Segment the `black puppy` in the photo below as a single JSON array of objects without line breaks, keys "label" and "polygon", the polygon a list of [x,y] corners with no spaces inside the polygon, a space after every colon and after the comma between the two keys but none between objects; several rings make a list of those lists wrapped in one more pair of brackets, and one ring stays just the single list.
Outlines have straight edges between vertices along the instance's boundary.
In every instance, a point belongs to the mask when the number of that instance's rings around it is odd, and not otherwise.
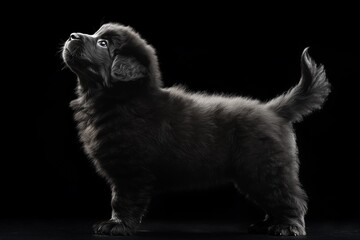
[{"label": "black puppy", "polygon": [[93,35],[73,33],[63,47],[63,58],[66,64],[78,76],[77,99],[71,102],[78,125],[80,139],[86,153],[95,165],[97,170],[110,184],[112,192],[112,219],[93,226],[96,234],[127,235],[134,233],[141,221],[153,193],[162,190],[190,187],[200,187],[229,182],[233,184],[268,213],[264,221],[249,228],[254,232],[265,232],[276,235],[306,235],[304,217],[307,211],[306,196],[298,179],[299,163],[295,138],[292,123],[301,120],[303,116],[315,109],[319,109],[330,91],[323,67],[317,67],[305,50],[301,58],[302,76],[299,84],[286,93],[270,101],[264,103],[247,98],[191,93],[179,87],[163,88],[155,50],[131,28],[117,24],[105,24]]}]

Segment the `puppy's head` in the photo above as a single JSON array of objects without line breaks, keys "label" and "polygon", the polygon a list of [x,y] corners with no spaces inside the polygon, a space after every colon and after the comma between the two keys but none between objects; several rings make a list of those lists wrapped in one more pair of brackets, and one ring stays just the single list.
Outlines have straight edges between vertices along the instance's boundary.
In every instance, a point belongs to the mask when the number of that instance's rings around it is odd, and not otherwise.
[{"label": "puppy's head", "polygon": [[155,51],[152,47],[133,30],[129,27],[118,24],[109,23],[101,26],[99,30],[92,35],[77,33],[72,33],[64,45],[62,55],[63,59],[66,64],[78,77],[80,84],[84,89],[103,88],[110,88],[116,85],[127,85],[126,83],[138,82],[153,87],[157,87],[161,86],[161,78]]}]

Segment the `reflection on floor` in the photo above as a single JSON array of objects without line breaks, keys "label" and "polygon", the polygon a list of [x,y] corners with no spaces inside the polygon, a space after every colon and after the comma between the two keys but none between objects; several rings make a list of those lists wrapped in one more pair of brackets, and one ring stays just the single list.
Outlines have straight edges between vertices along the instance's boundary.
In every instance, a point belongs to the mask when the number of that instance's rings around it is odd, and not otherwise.
[{"label": "reflection on floor", "polygon": [[[91,234],[91,226],[94,221],[86,220],[62,219],[60,220],[30,219],[17,220],[13,219],[9,220],[4,219],[0,220],[0,240],[48,240],[67,239],[71,240],[108,239],[175,239],[179,240],[184,239],[194,239],[231,240],[240,239],[242,240],[273,239],[277,238],[264,235],[251,235],[247,233],[247,224],[231,223],[182,222],[163,222],[145,221],[137,234],[131,237],[117,237],[109,238],[101,236],[96,236]],[[347,239],[351,240],[360,239],[360,221],[349,221],[347,222],[308,222],[307,227],[308,236],[305,239],[314,239],[338,240]],[[282,239],[304,239],[303,237],[293,238],[295,237],[276,237]]]}]

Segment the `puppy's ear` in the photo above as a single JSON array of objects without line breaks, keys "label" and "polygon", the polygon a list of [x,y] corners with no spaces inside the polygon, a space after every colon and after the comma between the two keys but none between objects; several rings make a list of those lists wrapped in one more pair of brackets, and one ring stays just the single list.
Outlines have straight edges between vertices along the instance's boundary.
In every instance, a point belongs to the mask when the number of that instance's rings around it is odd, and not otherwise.
[{"label": "puppy's ear", "polygon": [[124,81],[132,81],[141,78],[145,77],[147,71],[145,67],[137,60],[133,57],[120,55],[116,55],[116,56],[113,62],[111,72],[112,80],[113,82]]}]

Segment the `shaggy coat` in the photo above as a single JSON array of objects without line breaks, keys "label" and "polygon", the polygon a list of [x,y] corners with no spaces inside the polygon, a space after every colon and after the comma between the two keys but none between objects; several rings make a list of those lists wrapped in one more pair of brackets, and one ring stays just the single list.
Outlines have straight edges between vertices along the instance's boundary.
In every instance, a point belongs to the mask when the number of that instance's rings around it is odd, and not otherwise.
[{"label": "shaggy coat", "polygon": [[63,48],[63,58],[65,63],[78,77],[77,98],[71,102],[79,132],[79,136],[87,156],[92,160],[99,174],[103,176],[110,185],[112,192],[112,215],[110,220],[93,225],[96,234],[127,235],[134,233],[139,225],[153,194],[157,191],[204,187],[231,182],[243,193],[265,210],[267,214],[264,221],[250,227],[250,231],[280,235],[306,235],[304,217],[307,210],[306,195],[298,179],[299,165],[293,123],[301,121],[302,117],[321,107],[330,91],[330,86],[327,80],[322,66],[318,66],[311,60],[305,48],[301,58],[301,80],[297,85],[286,93],[266,102],[240,97],[192,93],[181,87],[163,88],[155,50],[131,28],[126,26],[111,23],[103,25],[94,35],[72,33]]}]

